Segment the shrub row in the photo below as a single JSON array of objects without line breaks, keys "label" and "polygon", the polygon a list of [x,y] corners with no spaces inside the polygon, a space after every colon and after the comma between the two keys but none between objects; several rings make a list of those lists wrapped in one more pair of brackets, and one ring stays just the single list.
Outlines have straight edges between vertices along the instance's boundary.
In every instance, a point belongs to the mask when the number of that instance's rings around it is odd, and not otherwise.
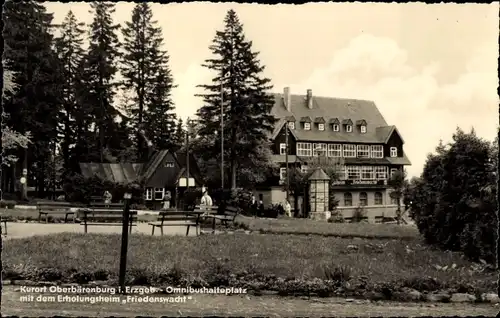
[{"label": "shrub row", "polygon": [[1,200],[0,203],[0,208],[5,209],[3,208],[13,209],[14,209],[14,208],[16,204],[16,202],[15,201],[5,200]]}]

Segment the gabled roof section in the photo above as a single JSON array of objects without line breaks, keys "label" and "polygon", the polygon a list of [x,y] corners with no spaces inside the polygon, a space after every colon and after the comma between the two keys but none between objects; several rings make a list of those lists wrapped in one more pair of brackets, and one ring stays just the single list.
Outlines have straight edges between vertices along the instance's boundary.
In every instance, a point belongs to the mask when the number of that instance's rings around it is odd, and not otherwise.
[{"label": "gabled roof section", "polygon": [[356,121],[356,126],[366,126],[367,124],[367,122],[363,119],[359,120]]},{"label": "gabled roof section", "polygon": [[353,125],[353,123],[351,119],[344,119],[342,122],[343,125]]},{"label": "gabled roof section", "polygon": [[[270,138],[273,140],[275,139],[285,125],[286,123],[286,121],[282,119],[278,121],[278,122],[275,126],[274,130]],[[297,139],[296,131],[291,129],[288,128],[290,127],[287,127],[290,134],[294,136],[295,139]]]},{"label": "gabled roof section", "polygon": [[[389,127],[384,118],[373,101],[315,96],[313,94],[314,106],[312,109],[308,108],[306,97],[306,91],[304,94],[298,95],[291,94],[290,99],[291,102],[288,109],[284,105],[282,98],[283,94],[273,94],[275,100],[275,104],[271,110],[271,114],[276,118],[283,119],[288,116],[293,116],[298,119],[306,116],[311,118],[322,117],[331,124],[336,123],[336,118],[339,124],[348,119],[355,122],[359,120],[365,120],[370,127],[365,134],[355,129],[350,133],[343,131],[332,133],[331,129],[326,129],[322,131],[315,129],[309,130],[299,129],[293,131],[297,141],[322,142],[368,143],[379,144],[384,143],[387,138],[384,127]],[[281,125],[279,121],[276,125]]]},{"label": "gabled roof section", "polygon": [[296,120],[296,118],[292,115],[288,116],[285,118],[285,119],[291,122],[295,122]]},{"label": "gabled roof section", "polygon": [[169,150],[161,150],[156,152],[155,152],[151,158],[144,167],[142,175],[143,180],[147,183],[148,180],[152,177],[154,173],[158,168],[161,163],[162,163],[169,152]]},{"label": "gabled roof section", "polygon": [[303,116],[305,117],[301,117],[300,122],[305,123],[311,123],[312,121],[311,117],[307,116]]},{"label": "gabled roof section", "polygon": [[79,163],[80,168],[82,175],[86,178],[91,178],[95,176],[101,179],[116,183],[128,184],[138,180],[140,171],[142,167],[142,164],[132,163]]},{"label": "gabled roof section", "polygon": [[393,133],[397,133],[401,140],[404,145],[404,140],[399,132],[396,127],[397,126],[391,126],[377,127],[376,129],[376,133],[380,140],[384,144],[388,142]]},{"label": "gabled roof section", "polygon": [[325,119],[322,117],[316,117],[314,121],[314,123],[321,124],[325,124]]},{"label": "gabled roof section", "polygon": [[339,125],[340,123],[339,119],[337,118],[332,118],[329,120],[329,124],[335,124]]}]

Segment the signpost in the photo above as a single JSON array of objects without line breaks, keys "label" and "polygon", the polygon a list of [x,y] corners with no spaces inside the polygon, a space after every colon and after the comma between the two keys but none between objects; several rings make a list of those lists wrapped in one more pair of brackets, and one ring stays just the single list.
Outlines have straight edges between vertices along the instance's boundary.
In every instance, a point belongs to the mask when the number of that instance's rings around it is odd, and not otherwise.
[{"label": "signpost", "polygon": [[131,193],[125,193],[124,198],[125,204],[123,212],[122,237],[120,260],[119,282],[121,294],[126,292],[125,287],[126,264],[127,258],[128,242],[129,224],[130,212],[129,214],[130,208],[130,200],[132,196]]}]

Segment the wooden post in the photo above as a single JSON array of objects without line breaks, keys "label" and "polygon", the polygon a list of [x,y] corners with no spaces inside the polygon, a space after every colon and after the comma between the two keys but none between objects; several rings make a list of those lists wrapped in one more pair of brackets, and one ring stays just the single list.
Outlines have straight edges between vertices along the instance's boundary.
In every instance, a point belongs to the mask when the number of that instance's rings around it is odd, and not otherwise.
[{"label": "wooden post", "polygon": [[125,287],[125,283],[126,267],[128,244],[129,225],[130,213],[129,215],[130,209],[130,205],[131,193],[125,193],[124,196],[125,205],[124,205],[122,225],[122,239],[120,259],[119,283],[120,287],[120,292],[124,294],[126,293]]}]

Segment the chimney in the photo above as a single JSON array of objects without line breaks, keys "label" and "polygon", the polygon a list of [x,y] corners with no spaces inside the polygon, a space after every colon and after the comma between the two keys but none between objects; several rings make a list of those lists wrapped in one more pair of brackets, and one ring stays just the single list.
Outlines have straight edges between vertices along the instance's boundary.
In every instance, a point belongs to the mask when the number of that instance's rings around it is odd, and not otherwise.
[{"label": "chimney", "polygon": [[311,109],[313,108],[313,102],[312,89],[308,89],[307,92],[307,100],[308,108]]},{"label": "chimney", "polygon": [[285,87],[284,90],[284,103],[286,108],[290,113],[291,111],[291,100],[290,89],[289,87]]}]

